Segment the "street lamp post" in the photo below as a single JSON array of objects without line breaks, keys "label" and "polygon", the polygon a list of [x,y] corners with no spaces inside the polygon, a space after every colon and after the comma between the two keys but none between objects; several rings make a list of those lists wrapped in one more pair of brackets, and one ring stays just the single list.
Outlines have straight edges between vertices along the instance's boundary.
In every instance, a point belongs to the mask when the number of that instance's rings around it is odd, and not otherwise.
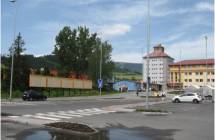
[{"label": "street lamp post", "polygon": [[205,83],[205,87],[207,84],[207,77],[208,73],[207,75],[208,69],[208,68],[207,64],[208,66],[207,61],[207,39],[208,39],[206,35],[205,37],[205,49],[206,53],[205,51],[206,63],[205,61],[206,65],[206,77],[205,75],[206,78]]},{"label": "street lamp post", "polygon": [[[102,43],[101,45],[100,58],[100,81],[102,81]],[[102,89],[101,85],[99,88],[99,93],[101,97],[101,87]]]},{"label": "street lamp post", "polygon": [[146,78],[147,76],[147,82],[146,87],[147,85],[146,90],[146,109],[150,108],[149,107],[148,99],[149,93],[149,86],[150,82],[149,71],[149,55],[150,41],[150,0],[148,0],[147,3],[148,10],[147,15],[147,64],[146,62],[147,67],[146,70],[147,68],[146,73],[147,71],[146,76],[147,74]]},{"label": "street lamp post", "polygon": [[11,63],[11,70],[10,85],[10,97],[9,98],[11,102],[12,98],[12,90],[13,78],[13,74],[14,60],[14,53],[15,41],[16,27],[16,23],[17,9],[17,5],[16,0],[10,0],[10,2],[14,3],[15,7],[14,22],[14,28],[13,39],[14,37],[13,41],[14,41],[11,47],[11,52],[12,50],[11,55],[12,58]]}]

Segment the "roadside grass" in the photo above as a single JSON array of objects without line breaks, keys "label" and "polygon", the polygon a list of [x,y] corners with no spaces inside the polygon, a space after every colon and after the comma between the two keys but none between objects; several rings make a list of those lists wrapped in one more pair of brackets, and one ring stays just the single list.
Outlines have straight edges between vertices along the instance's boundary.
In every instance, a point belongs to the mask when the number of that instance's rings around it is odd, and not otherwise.
[{"label": "roadside grass", "polygon": [[186,91],[180,90],[176,91],[171,91],[167,93],[169,94],[171,94],[178,95],[182,94]]},{"label": "roadside grass", "polygon": [[[164,98],[161,96],[148,96],[148,98]],[[146,96],[139,96],[142,98],[146,98]]]},{"label": "roadside grass", "polygon": [[168,111],[159,109],[148,109],[142,108],[138,108],[137,107],[136,112],[155,112],[164,113],[168,113]]},{"label": "roadside grass", "polygon": [[129,72],[114,72],[114,77],[119,80],[141,80],[142,79],[142,75],[140,74]]},{"label": "roadside grass", "polygon": [[[20,98],[22,96],[22,92],[18,90],[14,90],[16,91],[13,91],[12,98]],[[3,91],[2,89],[1,94],[1,99],[9,99],[10,95],[9,96],[9,91]]]},{"label": "roadside grass", "polygon": [[[86,90],[74,89],[68,90],[70,89],[48,89],[50,90],[44,89],[46,90],[35,90],[42,93],[48,97],[48,98],[57,97],[71,97],[88,96],[97,96],[99,95],[99,91],[97,90]],[[23,94],[23,92],[19,90],[16,90],[12,92],[12,96],[13,100],[15,98],[21,98]],[[122,94],[121,92],[113,91],[102,91],[101,95],[103,96],[105,95]],[[9,99],[10,95],[9,97],[9,92],[7,91],[1,91],[1,99]]]}]

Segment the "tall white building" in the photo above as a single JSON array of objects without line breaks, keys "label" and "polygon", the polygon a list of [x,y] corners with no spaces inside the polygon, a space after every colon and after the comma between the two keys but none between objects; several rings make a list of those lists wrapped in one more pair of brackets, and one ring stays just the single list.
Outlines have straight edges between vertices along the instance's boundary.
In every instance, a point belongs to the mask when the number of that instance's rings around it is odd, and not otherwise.
[{"label": "tall white building", "polygon": [[[169,81],[170,77],[169,76],[170,74],[169,65],[173,63],[174,59],[168,55],[164,52],[164,47],[160,44],[154,47],[154,51],[149,54],[149,75],[151,82],[152,83],[162,85],[162,88],[165,89],[168,81]],[[145,83],[147,80],[147,56],[144,56],[143,59],[143,74],[144,78],[143,79]]]}]

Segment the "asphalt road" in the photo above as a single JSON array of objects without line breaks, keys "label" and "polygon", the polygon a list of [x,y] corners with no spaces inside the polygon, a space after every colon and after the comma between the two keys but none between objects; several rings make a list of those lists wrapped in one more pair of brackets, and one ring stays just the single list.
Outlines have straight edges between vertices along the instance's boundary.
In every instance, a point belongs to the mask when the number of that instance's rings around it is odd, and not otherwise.
[{"label": "asphalt road", "polygon": [[[23,101],[20,99],[16,100],[12,102],[4,101],[1,102],[1,112],[7,113],[15,115],[31,114],[36,113],[54,112],[58,111],[71,110],[83,109],[92,108],[100,108],[109,106],[114,105],[130,104],[135,103],[144,102],[146,98],[141,98],[141,93],[139,97],[137,97],[135,93],[123,93],[125,94],[121,94],[102,96],[82,97],[68,97],[50,98],[46,101]],[[162,99],[150,99],[150,101],[154,101],[156,100],[160,101]]]},{"label": "asphalt road", "polygon": [[100,108],[113,105],[128,104],[132,103],[136,103],[144,101],[144,99],[135,99],[131,100],[123,99],[90,99],[86,100],[76,100],[68,101],[70,100],[62,101],[39,101],[27,102],[9,103],[2,105],[2,112],[11,114],[16,115],[28,114],[39,113],[52,112],[70,110],[84,109],[91,108]]},{"label": "asphalt road", "polygon": [[[181,103],[177,104],[173,103],[166,103],[150,106],[152,108],[167,110],[173,113],[166,116],[147,116],[140,112],[115,113],[101,114],[81,117],[81,118],[75,117],[77,118],[67,119],[67,121],[74,122],[85,123],[96,128],[123,128],[121,127],[127,128],[136,129],[142,132],[149,137],[151,136],[153,140],[157,139],[182,140],[214,140],[214,105],[210,102],[204,102],[199,104],[187,103]],[[23,104],[20,101],[19,105],[7,104],[2,105],[2,112],[5,112],[13,114],[20,114],[51,111],[83,109],[96,107],[99,108],[108,106],[113,105],[137,103],[145,100],[141,98],[123,99],[118,98],[114,98],[104,99],[100,98],[98,99],[87,99],[58,101],[38,102],[28,102],[29,105]],[[4,129],[11,130],[9,134],[14,134],[20,132],[14,128],[17,124],[9,124],[2,123],[3,132],[8,132]]]}]

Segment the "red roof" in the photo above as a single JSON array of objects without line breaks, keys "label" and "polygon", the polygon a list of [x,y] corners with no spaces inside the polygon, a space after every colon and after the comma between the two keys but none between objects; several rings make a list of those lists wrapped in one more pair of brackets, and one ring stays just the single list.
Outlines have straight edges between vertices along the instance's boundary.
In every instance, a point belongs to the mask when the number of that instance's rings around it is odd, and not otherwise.
[{"label": "red roof", "polygon": [[202,65],[206,64],[206,63],[210,65],[211,64],[215,64],[215,59],[197,59],[195,60],[186,60],[180,61],[170,65],[171,66],[187,65]]},{"label": "red roof", "polygon": [[[168,57],[172,59],[174,59],[165,53],[160,51],[155,51],[149,54],[149,58],[158,57]],[[145,55],[147,56],[144,56],[145,59],[148,55]]]}]

